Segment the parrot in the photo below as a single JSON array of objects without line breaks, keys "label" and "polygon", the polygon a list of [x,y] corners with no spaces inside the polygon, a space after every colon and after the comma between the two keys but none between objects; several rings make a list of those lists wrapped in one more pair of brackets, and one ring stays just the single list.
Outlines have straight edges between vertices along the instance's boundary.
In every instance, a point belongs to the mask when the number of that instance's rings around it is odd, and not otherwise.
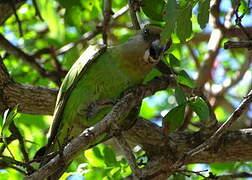
[{"label": "parrot", "polygon": [[87,48],[79,58],[72,66],[66,75],[60,87],[57,97],[53,118],[53,122],[50,128],[48,140],[45,150],[46,154],[59,151],[59,146],[65,144],[70,137],[76,137],[84,130],[101,121],[106,114],[110,112],[115,102],[122,94],[126,90],[142,83],[145,77],[157,63],[162,52],[159,43],[162,28],[156,25],[147,24],[136,34],[123,43],[118,45],[109,47],[105,46],[91,46]]}]

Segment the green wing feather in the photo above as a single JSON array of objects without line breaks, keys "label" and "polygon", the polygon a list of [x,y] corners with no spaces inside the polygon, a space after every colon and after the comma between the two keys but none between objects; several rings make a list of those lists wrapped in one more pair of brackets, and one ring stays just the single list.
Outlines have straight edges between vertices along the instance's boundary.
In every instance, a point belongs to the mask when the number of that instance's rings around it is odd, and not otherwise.
[{"label": "green wing feather", "polygon": [[65,105],[68,98],[74,88],[76,84],[91,64],[102,54],[106,51],[106,46],[89,46],[88,48],[73,65],[65,77],[59,90],[59,91],[56,102],[54,114],[53,123],[50,129],[50,130],[47,147],[49,147],[54,140],[56,136],[59,127],[62,119],[61,117],[64,110]]}]

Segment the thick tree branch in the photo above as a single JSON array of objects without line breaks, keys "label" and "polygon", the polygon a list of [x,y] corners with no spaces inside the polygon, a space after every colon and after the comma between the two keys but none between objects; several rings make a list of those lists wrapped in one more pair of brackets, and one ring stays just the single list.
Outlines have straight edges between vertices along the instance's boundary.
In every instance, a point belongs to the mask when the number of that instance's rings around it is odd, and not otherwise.
[{"label": "thick tree branch", "polygon": [[[209,149],[203,151],[191,158],[187,159],[186,164],[197,163],[204,163],[208,164],[216,162],[225,162],[248,161],[252,161],[252,152],[251,154],[252,146],[252,129],[246,129],[248,130],[231,131],[224,133],[213,148]],[[170,135],[169,136],[177,146],[177,152],[176,157],[180,157],[184,155],[184,152],[187,152],[201,142],[205,138],[203,134],[199,133],[182,132],[178,132]],[[155,173],[169,172],[170,163],[167,159],[171,159],[172,154],[167,153],[159,151],[159,155],[152,159],[147,165],[142,172],[143,174],[147,175],[151,175]],[[152,147],[158,150],[158,148],[163,149],[166,147],[156,146],[155,145]],[[141,127],[145,127],[144,123]],[[168,175],[172,173],[172,171],[167,174]],[[134,127],[129,131],[134,130]],[[146,129],[141,131],[144,132],[145,130],[149,131]],[[149,138],[146,138],[146,141],[148,141]],[[138,126],[138,124],[135,125]],[[164,141],[159,142],[165,142]]]},{"label": "thick tree branch", "polygon": [[188,152],[177,161],[173,166],[175,169],[179,167],[185,163],[188,159],[192,158],[196,155],[210,147],[217,143],[219,139],[228,129],[233,123],[239,119],[243,112],[244,113],[246,111],[252,101],[252,89],[249,93],[241,103],[239,106],[224,123],[218,128],[214,134],[203,143]]},{"label": "thick tree branch", "polygon": [[0,91],[1,89],[0,97],[1,101],[0,102],[0,111],[2,114],[6,108],[13,107],[18,104],[19,104],[18,111],[22,113],[39,114],[52,114],[53,112],[55,101],[56,101],[57,89],[55,89],[44,87],[28,85],[21,84],[13,82],[8,75],[8,73],[2,62],[0,64]]}]

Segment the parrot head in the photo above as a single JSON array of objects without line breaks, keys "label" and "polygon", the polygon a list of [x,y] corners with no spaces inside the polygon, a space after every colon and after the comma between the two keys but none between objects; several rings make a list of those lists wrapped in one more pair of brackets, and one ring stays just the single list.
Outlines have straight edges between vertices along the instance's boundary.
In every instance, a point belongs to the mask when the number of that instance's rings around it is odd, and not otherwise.
[{"label": "parrot head", "polygon": [[163,47],[159,45],[160,35],[162,31],[162,28],[156,25],[152,25],[150,24],[148,25],[147,25],[142,29],[135,35],[130,38],[129,39],[129,40],[122,45],[123,51],[126,56],[132,56],[126,59],[128,59],[139,61],[138,62],[141,67],[146,66],[151,66],[151,67],[156,64],[159,60],[163,50]]},{"label": "parrot head", "polygon": [[139,57],[138,59],[141,59],[142,63],[148,64],[149,65],[153,65],[157,63],[159,61],[163,48],[160,44],[160,35],[162,31],[162,28],[156,25],[154,25],[148,24],[150,25],[145,25],[145,27],[139,31],[136,35],[132,36],[126,43],[126,46],[128,46],[129,53]]}]

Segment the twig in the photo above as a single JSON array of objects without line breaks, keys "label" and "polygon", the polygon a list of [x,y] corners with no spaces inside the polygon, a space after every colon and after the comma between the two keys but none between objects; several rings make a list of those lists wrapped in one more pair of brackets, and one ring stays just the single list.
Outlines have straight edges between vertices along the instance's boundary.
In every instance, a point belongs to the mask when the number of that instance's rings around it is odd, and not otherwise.
[{"label": "twig", "polygon": [[190,173],[195,174],[204,178],[207,178],[205,176],[200,173],[205,172],[209,171],[206,169],[207,170],[197,171],[192,171],[185,169],[180,169],[175,172],[182,173],[180,172],[186,173]]},{"label": "twig", "polygon": [[50,79],[56,83],[59,84],[58,80],[61,78],[57,73],[53,72],[49,72],[45,69],[38,63],[35,60],[32,55],[30,55],[26,53],[14,45],[9,41],[1,34],[0,35],[0,47],[1,47],[9,53],[20,58],[24,61],[29,64],[41,74],[41,76],[45,77]]},{"label": "twig", "polygon": [[[16,140],[16,136],[15,138],[12,134],[10,137],[5,138],[5,143],[1,146],[0,151],[0,157],[4,151],[7,145],[8,146],[12,141]],[[1,139],[0,137],[0,142],[3,143],[4,142],[2,137]]]},{"label": "twig", "polygon": [[12,9],[17,22],[18,26],[19,33],[22,38],[23,35],[22,24],[18,16],[16,11],[15,4],[13,1],[14,0],[11,0],[10,4]]},{"label": "twig", "polygon": [[[235,12],[234,11],[236,18],[235,20],[236,24],[237,25],[238,25],[241,31],[246,35],[249,40],[252,40],[252,38],[250,34],[244,27],[242,24],[242,20],[243,18],[246,14],[249,9],[244,10],[243,14],[240,16],[238,15],[238,11],[241,4],[240,1],[235,1],[237,2]],[[250,0],[247,2],[249,3],[248,6],[249,8]]]},{"label": "twig", "polygon": [[186,44],[189,51],[194,61],[196,68],[197,69],[201,68],[200,67],[200,65],[199,60],[194,51],[191,44],[189,43]]},{"label": "twig", "polygon": [[34,169],[28,164],[29,160],[29,157],[27,152],[26,151],[25,147],[24,140],[19,130],[14,123],[13,121],[12,123],[11,123],[9,128],[15,138],[16,137],[19,141],[20,149],[23,155],[25,162],[24,164],[27,169],[27,172],[30,173],[34,171]]},{"label": "twig", "polygon": [[185,130],[188,126],[190,124],[193,113],[193,111],[192,110],[187,108],[186,111],[185,117],[182,124],[178,129],[177,131],[181,131]]},{"label": "twig", "polygon": [[131,18],[134,29],[139,30],[140,28],[140,27],[137,17],[136,13],[139,9],[139,1],[137,0],[128,0],[128,2],[130,13]]},{"label": "twig", "polygon": [[209,177],[209,178],[220,179],[225,180],[229,180],[231,177],[231,179],[238,178],[247,178],[252,177],[252,174],[251,173],[243,172],[242,173],[232,174],[222,175],[216,176],[211,173]]},{"label": "twig", "polygon": [[100,33],[101,33],[101,28],[98,28],[92,32],[88,32],[82,35],[82,36],[79,40],[75,42],[71,42],[71,43],[65,45],[56,51],[56,53],[60,55],[60,54],[64,54],[65,53],[76,46],[77,44],[86,42],[92,39],[97,35]]},{"label": "twig", "polygon": [[103,42],[106,46],[107,44],[107,30],[109,22],[111,18],[111,10],[112,12],[111,7],[112,5],[111,0],[104,0],[104,4],[103,15],[104,17],[102,25],[103,37]]},{"label": "twig", "polygon": [[228,41],[224,43],[224,49],[239,48],[248,48],[246,49],[251,50],[252,48],[252,41],[241,41],[237,42],[233,41]]},{"label": "twig", "polygon": [[51,52],[51,48],[43,48],[36,51],[36,52],[31,55],[35,58],[39,58],[44,54],[50,54]]},{"label": "twig", "polygon": [[247,52],[245,61],[241,66],[239,70],[240,71],[237,71],[236,75],[232,78],[229,84],[224,86],[223,84],[223,87],[219,93],[218,92],[217,96],[220,96],[224,94],[228,90],[232,87],[236,85],[236,84],[240,82],[240,81],[244,76],[247,71],[250,67],[250,65],[252,62],[252,52]]},{"label": "twig", "polygon": [[121,150],[124,154],[131,168],[134,180],[135,179],[140,179],[141,177],[141,171],[138,166],[136,162],[136,160],[134,154],[133,154],[131,149],[129,145],[124,137],[122,133],[121,133],[117,135],[116,134],[115,138],[117,142],[117,143]]},{"label": "twig", "polygon": [[44,21],[42,16],[41,15],[40,11],[37,4],[36,0],[32,0],[33,5],[35,9],[35,13],[37,13],[34,15],[37,15],[41,21]]},{"label": "twig", "polygon": [[207,53],[204,61],[199,70],[197,82],[197,87],[200,88],[204,87],[204,84],[208,81],[211,70],[215,60],[219,52],[219,51],[224,34],[223,31],[223,25],[220,23],[219,18],[220,11],[219,8],[220,4],[220,0],[213,0],[213,2],[211,8],[210,7],[211,12],[210,15],[213,28],[214,27],[212,32],[211,33],[210,38],[208,42],[208,53]]},{"label": "twig", "polygon": [[[97,27],[94,31],[90,32],[88,32],[82,35],[82,36],[78,41],[69,43],[70,44],[65,45],[56,51],[56,54],[63,54],[65,53],[76,46],[77,45],[81,43],[83,44],[84,43],[92,39],[102,32],[102,28],[101,27]],[[128,10],[128,6],[126,6],[124,7],[119,10],[112,16],[112,20],[114,21],[120,17],[121,16],[125,14]]]},{"label": "twig", "polygon": [[[24,174],[25,175],[27,175],[27,172],[26,172],[20,168],[20,166],[23,167],[25,167],[25,164],[21,162],[11,158],[12,157],[0,156],[0,164],[1,168],[12,168]],[[14,164],[16,165],[13,165]]]},{"label": "twig", "polygon": [[129,6],[127,5],[123,7],[113,14],[112,17],[113,21],[117,20],[117,19],[123,15],[129,10]]},{"label": "twig", "polygon": [[[63,77],[65,76],[67,72],[63,71],[63,70],[59,61],[56,54],[56,51],[53,46],[50,48],[52,59],[52,63],[55,68],[55,71],[59,73],[60,74],[62,74],[59,76]],[[59,78],[59,82],[61,85],[61,81]]]}]

